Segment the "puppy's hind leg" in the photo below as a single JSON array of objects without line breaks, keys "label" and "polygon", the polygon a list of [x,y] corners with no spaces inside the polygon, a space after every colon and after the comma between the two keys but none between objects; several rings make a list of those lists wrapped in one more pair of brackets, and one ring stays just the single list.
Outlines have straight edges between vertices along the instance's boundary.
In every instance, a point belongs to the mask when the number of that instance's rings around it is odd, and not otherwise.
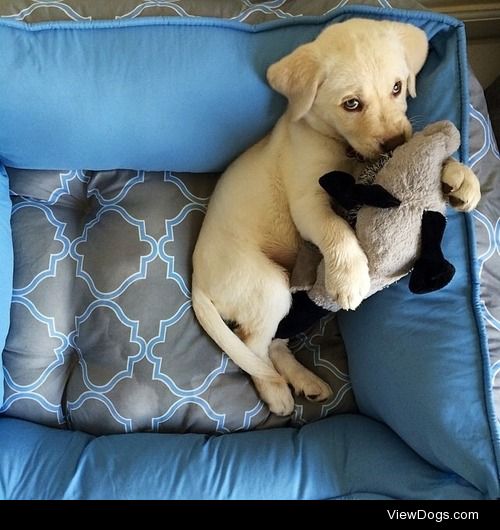
[{"label": "puppy's hind leg", "polygon": [[298,362],[287,346],[287,340],[277,339],[272,341],[269,351],[270,358],[277,370],[294,389],[296,395],[304,395],[309,401],[318,402],[323,402],[328,400],[332,395],[332,391],[329,385],[313,373]]},{"label": "puppy's hind leg", "polygon": [[[279,267],[269,262],[265,272],[261,268],[258,286],[254,287],[252,299],[247,302],[253,306],[244,307],[237,319],[239,323],[241,338],[254,353],[265,360],[269,360],[269,348],[279,323],[288,312],[291,304],[291,297],[286,276]],[[253,377],[253,381],[259,394],[269,407],[270,411],[279,416],[288,416],[294,411],[294,399],[286,381],[282,378],[276,382]]]}]

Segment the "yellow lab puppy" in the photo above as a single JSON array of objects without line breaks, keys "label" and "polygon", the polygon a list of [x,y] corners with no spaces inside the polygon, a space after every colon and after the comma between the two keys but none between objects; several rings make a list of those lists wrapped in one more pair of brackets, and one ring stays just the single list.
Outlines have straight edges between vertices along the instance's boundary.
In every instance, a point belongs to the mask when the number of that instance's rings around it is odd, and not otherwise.
[{"label": "yellow lab puppy", "polygon": [[[301,237],[316,244],[323,254],[326,268],[326,286],[331,296],[345,309],[356,309],[369,290],[369,277],[366,259],[350,226],[332,211],[328,197],[318,184],[319,177],[334,169],[356,173],[361,169],[360,156],[369,159],[397,146],[411,135],[411,126],[406,114],[406,95],[415,96],[415,77],[425,62],[428,46],[425,33],[414,26],[395,22],[353,19],[327,27],[313,42],[302,46],[269,68],[268,79],[273,88],[288,98],[288,108],[270,134],[239,157],[220,178],[212,197],[193,256],[192,303],[199,322],[216,343],[244,370],[252,376],[257,389],[273,413],[286,416],[292,412],[294,403],[288,384],[311,400],[325,400],[332,394],[328,385],[297,362],[283,341],[272,341],[279,322],[289,311],[291,301],[288,278]],[[476,206],[480,196],[478,182],[471,170],[451,160],[444,168],[443,177],[456,204],[466,211]],[[238,326],[232,331],[224,321],[234,321]]]}]

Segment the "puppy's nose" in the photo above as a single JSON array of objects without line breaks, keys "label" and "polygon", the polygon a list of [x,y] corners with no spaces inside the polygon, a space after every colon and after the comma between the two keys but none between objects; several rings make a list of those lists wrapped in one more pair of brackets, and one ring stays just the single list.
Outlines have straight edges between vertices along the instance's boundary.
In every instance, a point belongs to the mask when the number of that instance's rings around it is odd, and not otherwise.
[{"label": "puppy's nose", "polygon": [[404,134],[400,134],[387,139],[381,142],[381,147],[384,153],[386,153],[392,151],[404,143],[405,143],[406,139]]}]

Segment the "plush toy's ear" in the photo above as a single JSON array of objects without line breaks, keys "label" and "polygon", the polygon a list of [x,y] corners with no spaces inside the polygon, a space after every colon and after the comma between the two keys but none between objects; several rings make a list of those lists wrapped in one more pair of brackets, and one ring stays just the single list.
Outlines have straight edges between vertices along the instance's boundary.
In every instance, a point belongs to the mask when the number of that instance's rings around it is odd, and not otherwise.
[{"label": "plush toy's ear", "polygon": [[459,147],[461,142],[460,133],[459,131],[453,123],[447,120],[443,120],[427,125],[421,132],[422,135],[429,137],[435,136],[437,138],[441,138],[444,145],[447,156],[449,156],[455,152]]},{"label": "plush toy's ear", "polygon": [[341,171],[333,171],[322,176],[319,180],[320,185],[330,196],[332,198],[345,209],[349,210],[357,206],[357,202],[355,196],[355,180],[353,176],[348,173]]},{"label": "plush toy's ear", "polygon": [[287,97],[293,121],[301,119],[311,108],[317,93],[318,88],[325,78],[325,71],[319,58],[315,43],[309,43],[299,47],[293,52],[268,68],[267,73],[267,78],[270,85],[278,92]]},{"label": "plush toy's ear", "polygon": [[358,206],[367,205],[383,208],[391,208],[399,206],[402,203],[381,186],[377,184],[356,184],[353,176],[348,173],[340,171],[333,171],[322,176],[319,180],[321,187],[339,204],[346,210],[350,210]]},{"label": "plush toy's ear", "polygon": [[356,197],[360,204],[386,209],[387,208],[392,208],[400,206],[401,201],[395,197],[380,185],[376,184],[366,185],[359,184],[355,186]]},{"label": "plush toy's ear", "polygon": [[428,51],[428,40],[424,31],[410,24],[400,23],[392,23],[395,25],[397,34],[403,47],[407,64],[409,69],[409,76],[407,82],[408,92],[411,97],[416,97],[416,76],[423,66],[427,57]]}]

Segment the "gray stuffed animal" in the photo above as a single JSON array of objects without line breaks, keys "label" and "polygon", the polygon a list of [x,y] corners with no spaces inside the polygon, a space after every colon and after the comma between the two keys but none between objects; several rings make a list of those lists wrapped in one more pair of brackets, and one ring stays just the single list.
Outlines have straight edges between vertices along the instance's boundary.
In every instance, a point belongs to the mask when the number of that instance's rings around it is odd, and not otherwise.
[{"label": "gray stuffed animal", "polygon": [[[411,291],[418,294],[434,291],[445,286],[454,275],[455,269],[444,257],[441,250],[441,243],[446,223],[445,216],[446,202],[442,189],[441,174],[444,161],[457,150],[460,144],[460,133],[450,121],[440,121],[427,126],[423,131],[417,133],[406,143],[395,149],[391,156],[386,155],[363,173],[356,184],[352,176],[346,173],[335,171],[321,177],[320,184],[334,200],[332,206],[354,224],[357,237],[368,259],[371,282],[369,296],[397,281],[412,270],[409,285]],[[294,293],[291,313],[280,323],[276,337],[289,338],[306,329],[320,317],[332,311],[338,311],[339,307],[325,289],[325,268],[319,249],[310,243],[304,242],[291,277],[291,288]]]}]

